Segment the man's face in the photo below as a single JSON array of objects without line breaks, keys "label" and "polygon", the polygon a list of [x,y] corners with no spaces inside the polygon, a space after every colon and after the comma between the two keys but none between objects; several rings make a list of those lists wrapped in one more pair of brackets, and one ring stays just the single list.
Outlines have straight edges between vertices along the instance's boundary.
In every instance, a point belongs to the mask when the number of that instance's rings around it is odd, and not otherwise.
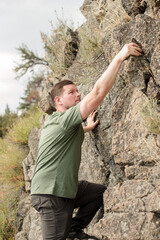
[{"label": "man's face", "polygon": [[69,84],[71,85],[65,85],[63,88],[63,92],[61,96],[60,97],[61,102],[66,109],[70,108],[70,107],[74,106],[81,101],[81,95],[78,91],[77,87],[73,84]]}]

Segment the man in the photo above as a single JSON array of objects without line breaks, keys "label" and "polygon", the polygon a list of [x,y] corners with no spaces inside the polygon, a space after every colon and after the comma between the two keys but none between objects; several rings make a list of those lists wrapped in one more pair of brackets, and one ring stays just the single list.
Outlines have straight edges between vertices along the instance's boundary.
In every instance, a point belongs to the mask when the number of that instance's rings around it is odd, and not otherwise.
[{"label": "man", "polygon": [[[81,147],[85,132],[92,130],[99,122],[94,120],[95,114],[94,110],[98,107],[114,83],[118,72],[123,61],[131,55],[137,56],[141,56],[141,50],[138,45],[134,43],[130,43],[125,45],[119,53],[115,57],[106,70],[95,84],[91,92],[81,101],[80,95],[74,83],[68,80],[64,80],[53,87],[51,94],[56,110],[53,114],[48,117],[43,127],[39,144],[39,148],[37,161],[34,175],[32,180],[31,191],[32,203],[36,210],[40,212],[42,224],[43,240],[63,240],[67,238],[74,239],[74,238],[83,239],[89,236],[82,231],[87,226],[103,203],[103,193],[107,187],[102,185],[83,181],[78,182],[78,173],[81,157]],[[79,208],[76,216],[72,218],[74,208]],[[81,124],[87,117],[87,126],[83,128]]]}]

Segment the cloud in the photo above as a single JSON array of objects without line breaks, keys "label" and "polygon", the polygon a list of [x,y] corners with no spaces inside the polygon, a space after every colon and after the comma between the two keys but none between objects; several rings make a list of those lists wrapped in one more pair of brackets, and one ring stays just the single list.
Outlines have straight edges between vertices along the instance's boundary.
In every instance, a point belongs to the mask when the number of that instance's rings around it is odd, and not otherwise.
[{"label": "cloud", "polygon": [[7,0],[0,0],[0,18],[1,26],[0,49],[0,64],[1,68],[0,75],[0,115],[4,110],[7,103],[10,108],[14,110],[18,107],[20,99],[23,95],[24,89],[25,84],[21,81],[15,80],[15,75],[13,71],[14,62],[19,60],[18,51],[15,49],[22,45],[22,43],[26,44],[30,49],[42,56],[43,52],[43,46],[40,34],[41,31],[48,34],[51,30],[51,26],[50,21],[52,21],[53,25],[57,22],[55,15],[55,9],[59,17],[62,18],[62,7],[64,10],[64,19],[72,19],[76,24],[77,22],[82,23],[84,20],[84,18],[80,12],[79,9],[82,4],[84,0],[76,0],[78,1],[71,0],[65,1],[67,0],[52,1],[54,0],[13,0],[15,1]]},{"label": "cloud", "polygon": [[9,48],[11,52],[16,48],[20,46],[22,42],[26,43],[29,47],[33,49],[40,50],[42,46],[41,45],[40,32],[47,32],[51,29],[50,22],[51,20],[54,24],[56,22],[55,11],[56,10],[58,14],[61,18],[62,8],[63,6],[64,10],[64,16],[69,19],[73,17],[73,20],[82,22],[83,17],[79,10],[81,0],[75,2],[71,0],[67,1],[37,0],[16,0],[12,1],[6,0],[1,0],[2,2],[0,5],[0,14],[1,30],[0,47],[0,51],[3,51]]},{"label": "cloud", "polygon": [[20,97],[23,96],[25,83],[15,80],[15,75],[12,69],[13,69],[13,64],[14,60],[18,60],[18,56],[13,54],[3,53],[1,53],[0,56],[0,63],[1,69],[3,69],[0,74],[0,114],[2,114],[3,113],[5,109],[7,104],[8,104],[11,110],[15,110],[18,106]]},{"label": "cloud", "polygon": [[20,97],[22,97],[23,96],[24,88],[21,84],[12,82],[8,83],[10,84],[4,83],[1,84],[0,93],[1,97],[0,102],[0,114],[3,114],[5,110],[7,103],[9,106],[10,110],[15,111],[16,109],[19,105]]}]

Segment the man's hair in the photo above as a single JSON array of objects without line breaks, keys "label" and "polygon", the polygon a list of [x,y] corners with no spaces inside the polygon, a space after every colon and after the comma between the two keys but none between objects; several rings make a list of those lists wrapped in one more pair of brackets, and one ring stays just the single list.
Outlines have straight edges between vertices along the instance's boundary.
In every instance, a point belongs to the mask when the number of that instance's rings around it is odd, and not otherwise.
[{"label": "man's hair", "polygon": [[51,91],[51,98],[53,102],[54,106],[55,104],[54,99],[56,96],[60,96],[63,92],[63,87],[67,85],[74,84],[72,81],[68,80],[63,80],[61,81],[54,85],[54,86]]}]

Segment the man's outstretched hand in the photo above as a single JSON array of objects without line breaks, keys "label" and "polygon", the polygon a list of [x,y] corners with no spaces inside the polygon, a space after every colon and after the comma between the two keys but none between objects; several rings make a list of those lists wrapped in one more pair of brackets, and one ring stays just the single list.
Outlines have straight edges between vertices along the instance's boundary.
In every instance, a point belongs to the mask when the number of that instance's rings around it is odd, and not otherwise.
[{"label": "man's outstretched hand", "polygon": [[140,56],[142,54],[142,50],[137,44],[132,42],[133,43],[125,44],[124,46],[117,55],[118,58],[122,61],[126,60],[130,55],[135,56]]}]

